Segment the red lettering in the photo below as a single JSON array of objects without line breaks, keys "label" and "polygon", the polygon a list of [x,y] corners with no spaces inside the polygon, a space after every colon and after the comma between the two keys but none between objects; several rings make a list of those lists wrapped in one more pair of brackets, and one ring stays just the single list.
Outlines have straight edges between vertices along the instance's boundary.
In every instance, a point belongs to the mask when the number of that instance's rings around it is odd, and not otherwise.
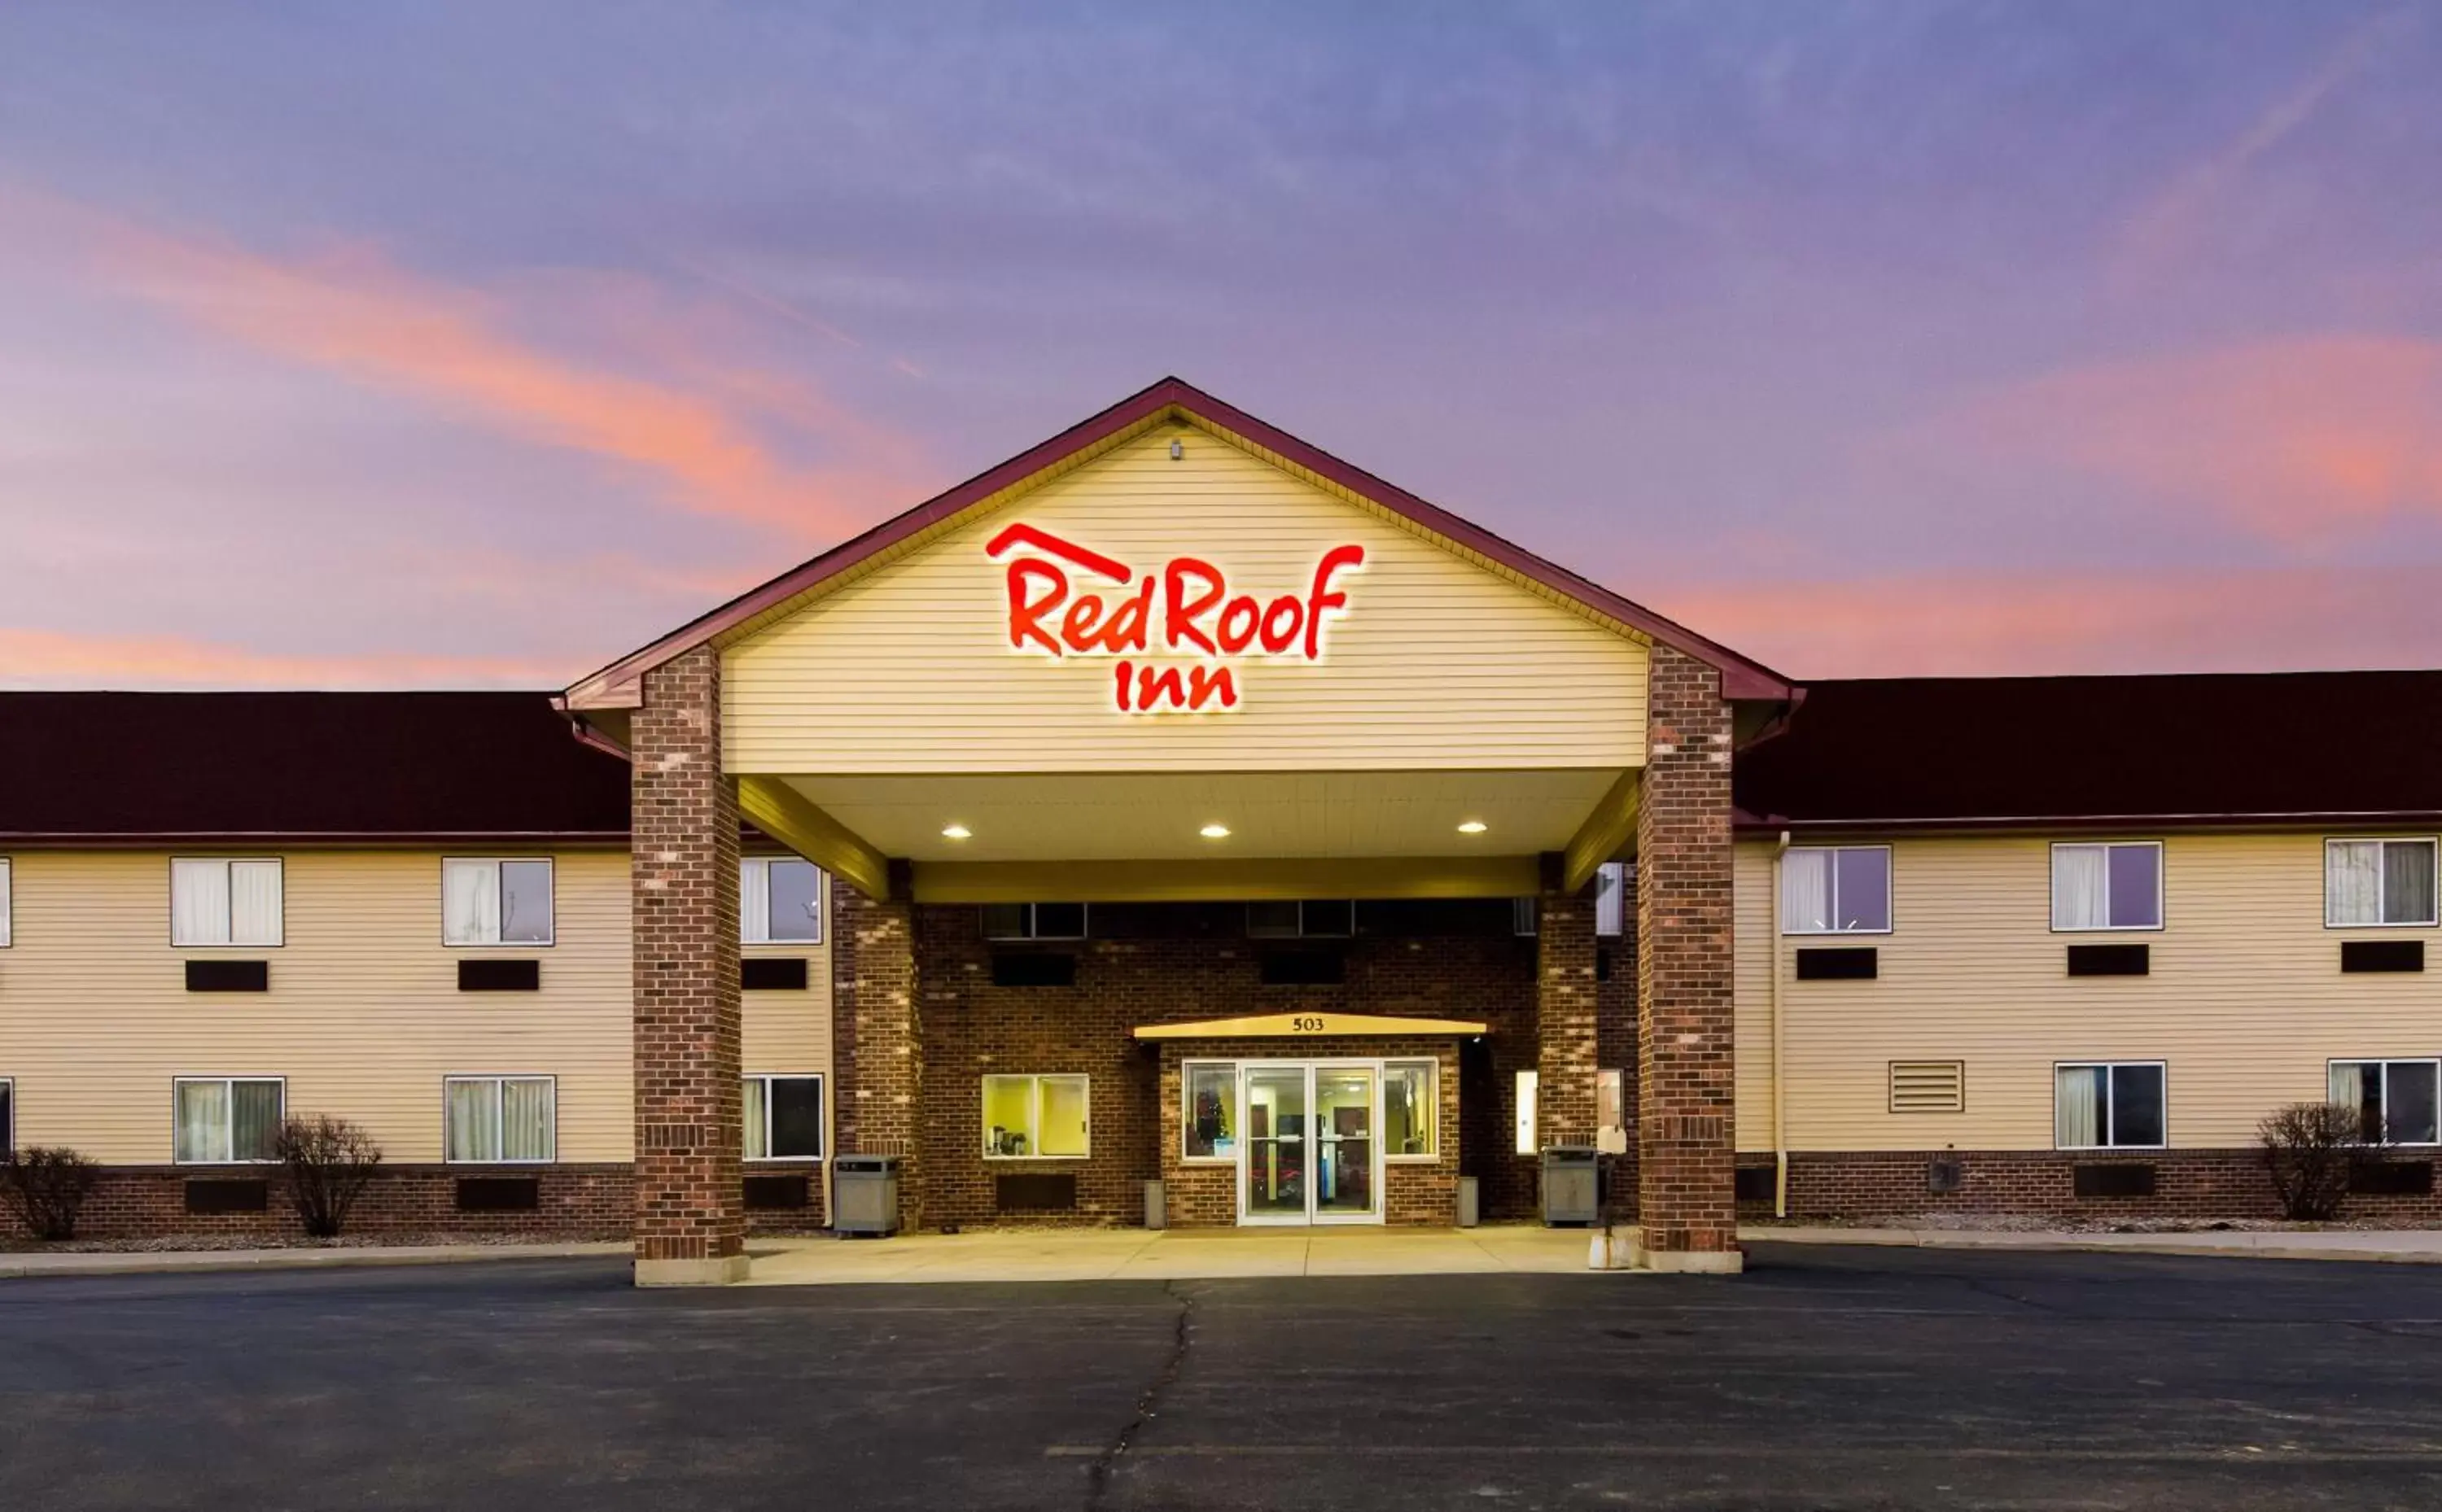
[{"label": "red lettering", "polygon": [[1105,604],[1099,594],[1086,593],[1079,596],[1068,608],[1062,620],[1062,639],[1070,650],[1082,653],[1093,651],[1097,646],[1097,635]]},{"label": "red lettering", "polygon": [[1277,654],[1285,650],[1296,641],[1304,618],[1304,606],[1296,595],[1285,595],[1276,599],[1267,608],[1262,622],[1261,638],[1265,652]]},{"label": "red lettering", "polygon": [[[1183,556],[1173,559],[1164,569],[1165,595],[1165,637],[1167,645],[1175,650],[1183,639],[1209,654],[1218,654],[1212,637],[1194,623],[1196,617],[1210,610],[1226,593],[1226,582],[1218,569],[1198,558]],[[1208,591],[1191,602],[1187,598],[1187,579],[1199,578]]]},{"label": "red lettering", "polygon": [[1021,546],[1030,547],[1119,582],[1129,581],[1133,574],[1123,564],[1029,524],[1021,522],[1012,524],[996,535],[986,546],[987,556],[995,559],[1011,549]]},{"label": "red lettering", "polygon": [[1172,709],[1186,706],[1186,693],[1180,669],[1175,665],[1158,668],[1145,666],[1139,669],[1136,701],[1139,710],[1151,710],[1157,701],[1165,701]]},{"label": "red lettering", "polygon": [[1123,658],[1115,665],[1115,686],[1117,706],[1121,713],[1131,711],[1130,693],[1133,664]]},{"label": "red lettering", "polygon": [[[1219,649],[1224,654],[1234,655],[1244,651],[1255,637],[1262,614],[1261,607],[1253,597],[1243,595],[1230,600],[1221,611],[1217,624]],[[1243,627],[1232,628],[1242,614]]]},{"label": "red lettering", "polygon": [[1327,552],[1317,566],[1307,602],[1304,629],[1304,655],[1310,661],[1319,659],[1322,626],[1326,610],[1346,607],[1346,594],[1330,588],[1332,578],[1339,570],[1361,566],[1366,555],[1360,545],[1345,544]]},{"label": "red lettering", "polygon": [[1141,580],[1137,594],[1122,602],[1103,630],[1102,646],[1112,652],[1134,651],[1141,652],[1147,649],[1147,631],[1156,579],[1149,575]]},{"label": "red lettering", "polygon": [[[1030,639],[1056,657],[1063,655],[1061,644],[1039,623],[1065,601],[1069,588],[1066,574],[1055,564],[1022,557],[1010,563],[1006,576],[1009,611],[1009,639],[1012,647],[1023,647]],[[1038,597],[1030,597],[1026,585],[1030,579],[1046,584],[1048,591]]]},{"label": "red lettering", "polygon": [[1188,708],[1202,710],[1209,701],[1217,701],[1219,708],[1233,708],[1238,701],[1232,669],[1227,665],[1215,666],[1199,665],[1191,669],[1188,680]]}]

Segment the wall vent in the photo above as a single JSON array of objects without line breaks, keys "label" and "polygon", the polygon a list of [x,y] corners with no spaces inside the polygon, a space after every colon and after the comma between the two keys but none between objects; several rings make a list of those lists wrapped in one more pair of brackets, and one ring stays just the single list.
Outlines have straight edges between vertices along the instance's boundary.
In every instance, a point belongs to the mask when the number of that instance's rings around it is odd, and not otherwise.
[{"label": "wall vent", "polygon": [[2341,970],[2344,973],[2422,973],[2424,969],[2424,941],[2415,939],[2345,940],[2341,945]]},{"label": "wall vent", "polygon": [[1964,1112],[1964,1086],[1963,1061],[1891,1062],[1888,1066],[1888,1108],[1892,1114],[1956,1113]]},{"label": "wall vent", "polygon": [[805,957],[745,957],[740,962],[740,990],[756,991],[806,991],[809,987],[809,966]]}]

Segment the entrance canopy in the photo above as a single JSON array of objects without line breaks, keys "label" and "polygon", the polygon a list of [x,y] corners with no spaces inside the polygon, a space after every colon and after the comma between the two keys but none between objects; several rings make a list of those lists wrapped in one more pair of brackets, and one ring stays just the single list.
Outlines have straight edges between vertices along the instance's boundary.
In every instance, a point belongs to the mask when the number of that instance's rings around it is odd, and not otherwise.
[{"label": "entrance canopy", "polygon": [[1667,645],[1716,668],[1732,699],[1783,701],[1789,685],[1772,672],[1178,382],[1168,379],[1068,432],[794,571],[570,688],[563,706],[616,742],[649,668],[704,644],[720,649],[723,758],[753,823],[869,893],[934,902],[1515,895],[1538,890],[1541,854],[1562,853],[1570,887],[1631,844],[1646,743],[1646,684],[1650,648]]}]

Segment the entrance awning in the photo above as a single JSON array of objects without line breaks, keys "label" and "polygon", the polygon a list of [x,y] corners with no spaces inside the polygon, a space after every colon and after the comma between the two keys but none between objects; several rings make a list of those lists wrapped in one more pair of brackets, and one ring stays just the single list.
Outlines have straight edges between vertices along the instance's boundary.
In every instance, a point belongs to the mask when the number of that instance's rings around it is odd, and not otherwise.
[{"label": "entrance awning", "polygon": [[1479,1036],[1487,1032],[1487,1025],[1482,1021],[1316,1011],[1141,1025],[1131,1031],[1138,1041],[1223,1038],[1424,1037]]}]

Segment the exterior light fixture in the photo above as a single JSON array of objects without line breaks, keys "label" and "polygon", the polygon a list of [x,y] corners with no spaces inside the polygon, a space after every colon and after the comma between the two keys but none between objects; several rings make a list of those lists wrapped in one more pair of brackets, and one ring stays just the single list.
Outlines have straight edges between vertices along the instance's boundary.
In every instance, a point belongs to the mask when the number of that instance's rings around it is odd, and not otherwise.
[{"label": "exterior light fixture", "polygon": [[1457,829],[1460,833],[1469,835],[1481,834],[1486,831],[1487,826],[1480,820],[1468,820],[1458,824]]},{"label": "exterior light fixture", "polygon": [[1226,825],[1215,822],[1205,824],[1198,832],[1202,837],[1212,840],[1228,838],[1231,832]]},{"label": "exterior light fixture", "polygon": [[1169,453],[1171,460],[1175,461],[1180,460],[1183,455],[1183,442],[1174,439],[1169,445]]},{"label": "exterior light fixture", "polygon": [[955,841],[961,841],[971,838],[972,832],[969,828],[961,824],[954,823],[943,828],[941,833],[945,838]]}]

